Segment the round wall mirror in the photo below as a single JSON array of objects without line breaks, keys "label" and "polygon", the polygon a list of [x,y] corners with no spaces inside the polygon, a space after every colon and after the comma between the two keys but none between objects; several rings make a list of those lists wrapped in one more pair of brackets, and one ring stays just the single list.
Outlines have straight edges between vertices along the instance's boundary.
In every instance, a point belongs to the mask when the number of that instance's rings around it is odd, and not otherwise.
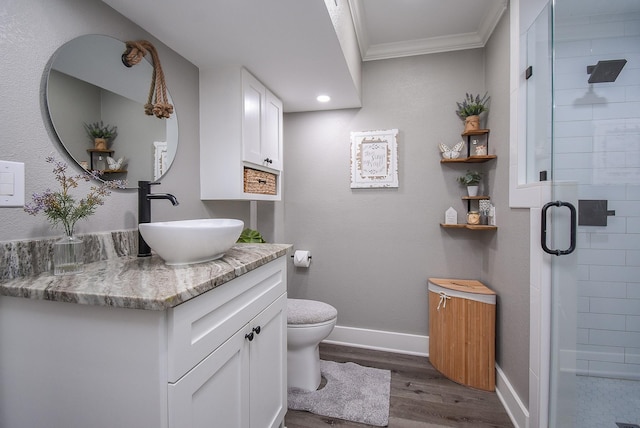
[{"label": "round wall mirror", "polygon": [[[147,58],[131,68],[125,67],[121,58],[126,48],[125,43],[114,38],[102,35],[84,35],[70,41],[57,50],[46,73],[46,100],[49,116],[55,132],[68,154],[83,168],[103,171],[102,180],[119,179],[127,180],[129,188],[135,188],[139,180],[158,180],[167,172],[176,154],[178,143],[177,111],[167,120],[144,114],[144,105],[147,101],[154,68]],[[111,129],[117,126],[117,136],[99,145],[88,135],[85,125],[100,124]]]}]

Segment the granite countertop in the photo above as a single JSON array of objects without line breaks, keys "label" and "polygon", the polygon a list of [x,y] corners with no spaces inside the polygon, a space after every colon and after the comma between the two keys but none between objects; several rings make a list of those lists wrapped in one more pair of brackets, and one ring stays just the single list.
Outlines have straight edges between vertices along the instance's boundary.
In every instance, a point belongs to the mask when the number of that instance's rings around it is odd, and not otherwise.
[{"label": "granite countertop", "polygon": [[167,266],[161,258],[155,254],[148,258],[139,258],[131,256],[122,257],[85,264],[84,273],[67,276],[55,276],[50,272],[0,282],[0,295],[92,305],[151,310],[164,310],[178,305],[286,254],[293,245],[287,244],[235,244],[220,260],[183,266]]}]

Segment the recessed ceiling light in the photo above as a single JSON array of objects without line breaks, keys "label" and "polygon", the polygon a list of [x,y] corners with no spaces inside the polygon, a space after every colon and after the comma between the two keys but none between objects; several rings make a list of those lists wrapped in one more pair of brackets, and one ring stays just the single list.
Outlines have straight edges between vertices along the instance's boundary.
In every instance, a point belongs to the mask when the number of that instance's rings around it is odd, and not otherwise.
[{"label": "recessed ceiling light", "polygon": [[322,102],[326,102],[330,101],[331,98],[327,95],[320,95],[317,97],[317,101]]}]

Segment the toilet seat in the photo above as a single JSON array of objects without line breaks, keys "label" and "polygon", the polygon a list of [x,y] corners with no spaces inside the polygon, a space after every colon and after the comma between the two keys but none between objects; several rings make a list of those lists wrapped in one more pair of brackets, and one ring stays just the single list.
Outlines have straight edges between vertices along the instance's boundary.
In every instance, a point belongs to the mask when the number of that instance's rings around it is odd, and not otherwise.
[{"label": "toilet seat", "polygon": [[323,302],[301,299],[293,299],[289,298],[287,304],[287,321],[288,327],[308,327],[325,325],[334,321],[337,317],[337,310],[332,306]]},{"label": "toilet seat", "polygon": [[336,322],[337,318],[337,317],[321,323],[307,324],[287,324],[287,328],[295,329],[298,328],[309,328],[320,327],[332,324]]}]

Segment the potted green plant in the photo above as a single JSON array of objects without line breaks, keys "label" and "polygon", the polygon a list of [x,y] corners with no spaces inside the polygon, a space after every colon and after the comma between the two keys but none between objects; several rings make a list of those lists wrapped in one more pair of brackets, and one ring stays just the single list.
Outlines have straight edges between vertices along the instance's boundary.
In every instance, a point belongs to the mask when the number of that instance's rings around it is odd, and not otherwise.
[{"label": "potted green plant", "polygon": [[264,243],[266,242],[262,236],[257,230],[253,230],[246,227],[241,233],[236,243]]},{"label": "potted green plant", "polygon": [[478,192],[479,183],[481,182],[483,174],[481,172],[473,170],[467,170],[465,174],[457,178],[457,181],[461,184],[467,187],[468,196],[477,196]]},{"label": "potted green plant", "polygon": [[480,114],[484,112],[488,111],[488,103],[490,99],[487,92],[482,96],[466,93],[463,102],[457,102],[457,108],[456,113],[461,119],[465,121],[464,133],[480,129]]},{"label": "potted green plant", "polygon": [[114,140],[117,136],[117,126],[104,125],[102,120],[91,124],[83,123],[86,132],[89,137],[94,143],[94,148],[97,150],[107,150],[108,146],[108,142]]}]

